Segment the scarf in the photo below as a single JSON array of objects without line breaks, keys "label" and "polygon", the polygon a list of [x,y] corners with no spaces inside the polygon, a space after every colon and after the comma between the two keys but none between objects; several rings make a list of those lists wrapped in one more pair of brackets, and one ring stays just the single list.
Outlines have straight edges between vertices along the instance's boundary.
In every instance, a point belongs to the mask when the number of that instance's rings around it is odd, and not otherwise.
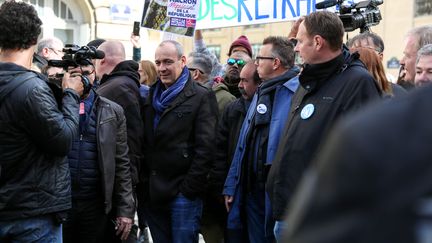
[{"label": "scarf", "polygon": [[154,124],[153,128],[156,128],[160,120],[161,116],[166,109],[179,94],[183,89],[185,85],[189,78],[189,70],[185,66],[180,76],[175,83],[166,89],[162,83],[159,78],[155,86],[155,90],[153,94],[152,104],[155,111]]},{"label": "scarf", "polygon": [[272,101],[275,89],[297,75],[299,71],[298,67],[293,67],[280,76],[270,80],[263,82],[261,86],[258,88],[257,93],[258,96],[257,101],[256,111],[254,119],[255,119],[255,126],[260,125],[269,124],[271,119],[272,111]]}]

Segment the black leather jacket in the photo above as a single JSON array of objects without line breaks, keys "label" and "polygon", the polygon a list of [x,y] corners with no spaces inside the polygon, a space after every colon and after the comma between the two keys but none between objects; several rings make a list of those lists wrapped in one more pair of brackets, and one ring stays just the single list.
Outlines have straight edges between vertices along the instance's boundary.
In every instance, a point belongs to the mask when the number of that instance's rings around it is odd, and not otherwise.
[{"label": "black leather jacket", "polygon": [[102,183],[104,196],[105,212],[107,214],[114,208],[115,215],[118,216],[133,218],[135,210],[134,205],[134,200],[132,194],[132,182],[130,174],[130,165],[128,155],[128,151],[126,129],[126,119],[124,115],[123,110],[119,105],[103,97],[97,97],[95,101],[97,108],[97,130],[98,152],[98,157],[102,178]]},{"label": "black leather jacket", "polygon": [[70,193],[70,177],[66,156],[70,149],[72,140],[77,135],[79,118],[79,96],[75,91],[66,89],[64,93],[62,110],[59,110],[52,93],[43,77],[20,66],[10,63],[0,63],[0,193],[0,220],[24,218],[63,211],[71,208]]}]

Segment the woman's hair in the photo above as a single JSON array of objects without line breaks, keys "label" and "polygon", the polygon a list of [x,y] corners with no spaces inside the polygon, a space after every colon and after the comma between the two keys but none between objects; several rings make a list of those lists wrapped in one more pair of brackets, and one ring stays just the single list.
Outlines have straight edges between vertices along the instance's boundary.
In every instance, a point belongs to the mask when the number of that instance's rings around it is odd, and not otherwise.
[{"label": "woman's hair", "polygon": [[13,1],[7,1],[2,4],[0,8],[0,48],[12,50],[15,49],[28,49],[37,43],[38,36],[41,32],[41,28],[42,22],[33,6],[23,2],[17,2]]},{"label": "woman's hair", "polygon": [[[147,75],[147,80],[144,80],[144,84],[150,86],[157,81],[157,74],[156,67],[154,63],[148,60],[142,60],[140,61],[141,67],[141,72],[145,72]],[[140,74],[141,76],[141,73]]]},{"label": "woman's hair", "polygon": [[386,94],[392,95],[393,94],[391,85],[386,76],[383,65],[379,56],[374,49],[367,47],[354,47],[349,50],[353,53],[357,51],[360,55],[360,59],[365,65],[367,69],[371,74],[376,81],[380,89]]}]

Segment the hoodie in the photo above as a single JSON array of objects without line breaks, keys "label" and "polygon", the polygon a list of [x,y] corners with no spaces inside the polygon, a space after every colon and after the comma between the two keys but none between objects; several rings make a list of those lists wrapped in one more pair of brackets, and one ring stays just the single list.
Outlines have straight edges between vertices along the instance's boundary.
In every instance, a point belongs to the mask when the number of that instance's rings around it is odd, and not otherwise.
[{"label": "hoodie", "polygon": [[138,68],[138,64],[134,61],[130,60],[122,61],[113,69],[111,73],[102,76],[99,86],[96,91],[99,95],[117,103],[123,108],[126,119],[127,133],[127,142],[129,149],[128,153],[131,164],[131,172],[133,185],[138,184],[138,167],[141,162],[142,156],[141,147],[143,140],[143,124],[141,114],[142,104],[143,104],[140,93],[140,88]]}]

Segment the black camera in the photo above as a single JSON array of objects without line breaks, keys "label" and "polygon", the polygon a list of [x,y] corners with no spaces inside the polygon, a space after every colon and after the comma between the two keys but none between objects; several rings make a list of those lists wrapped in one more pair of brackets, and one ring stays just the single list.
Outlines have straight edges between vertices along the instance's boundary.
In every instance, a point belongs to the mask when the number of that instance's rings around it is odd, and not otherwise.
[{"label": "black camera", "polygon": [[362,1],[357,3],[349,4],[348,5],[344,4],[345,0],[327,0],[316,4],[316,9],[321,9],[331,7],[336,5],[339,9],[339,17],[343,24],[345,31],[353,31],[359,28],[361,33],[366,32],[370,32],[369,27],[372,26],[378,25],[382,18],[381,13],[378,7],[379,5],[383,4],[383,0],[374,0]]},{"label": "black camera", "polygon": [[[70,44],[66,44],[63,49],[64,55],[61,60],[48,60],[48,66],[53,67],[58,67],[62,68],[66,71],[68,71],[69,67],[77,67],[82,66],[93,65],[91,59],[101,59],[105,57],[105,55],[103,51],[98,50],[94,47],[85,46],[79,47],[78,45]],[[83,83],[84,89],[84,94],[87,94],[91,88],[91,84],[89,80],[85,75],[81,75],[81,79]],[[56,75],[55,80],[49,80],[56,83],[61,82],[62,75]]]}]

